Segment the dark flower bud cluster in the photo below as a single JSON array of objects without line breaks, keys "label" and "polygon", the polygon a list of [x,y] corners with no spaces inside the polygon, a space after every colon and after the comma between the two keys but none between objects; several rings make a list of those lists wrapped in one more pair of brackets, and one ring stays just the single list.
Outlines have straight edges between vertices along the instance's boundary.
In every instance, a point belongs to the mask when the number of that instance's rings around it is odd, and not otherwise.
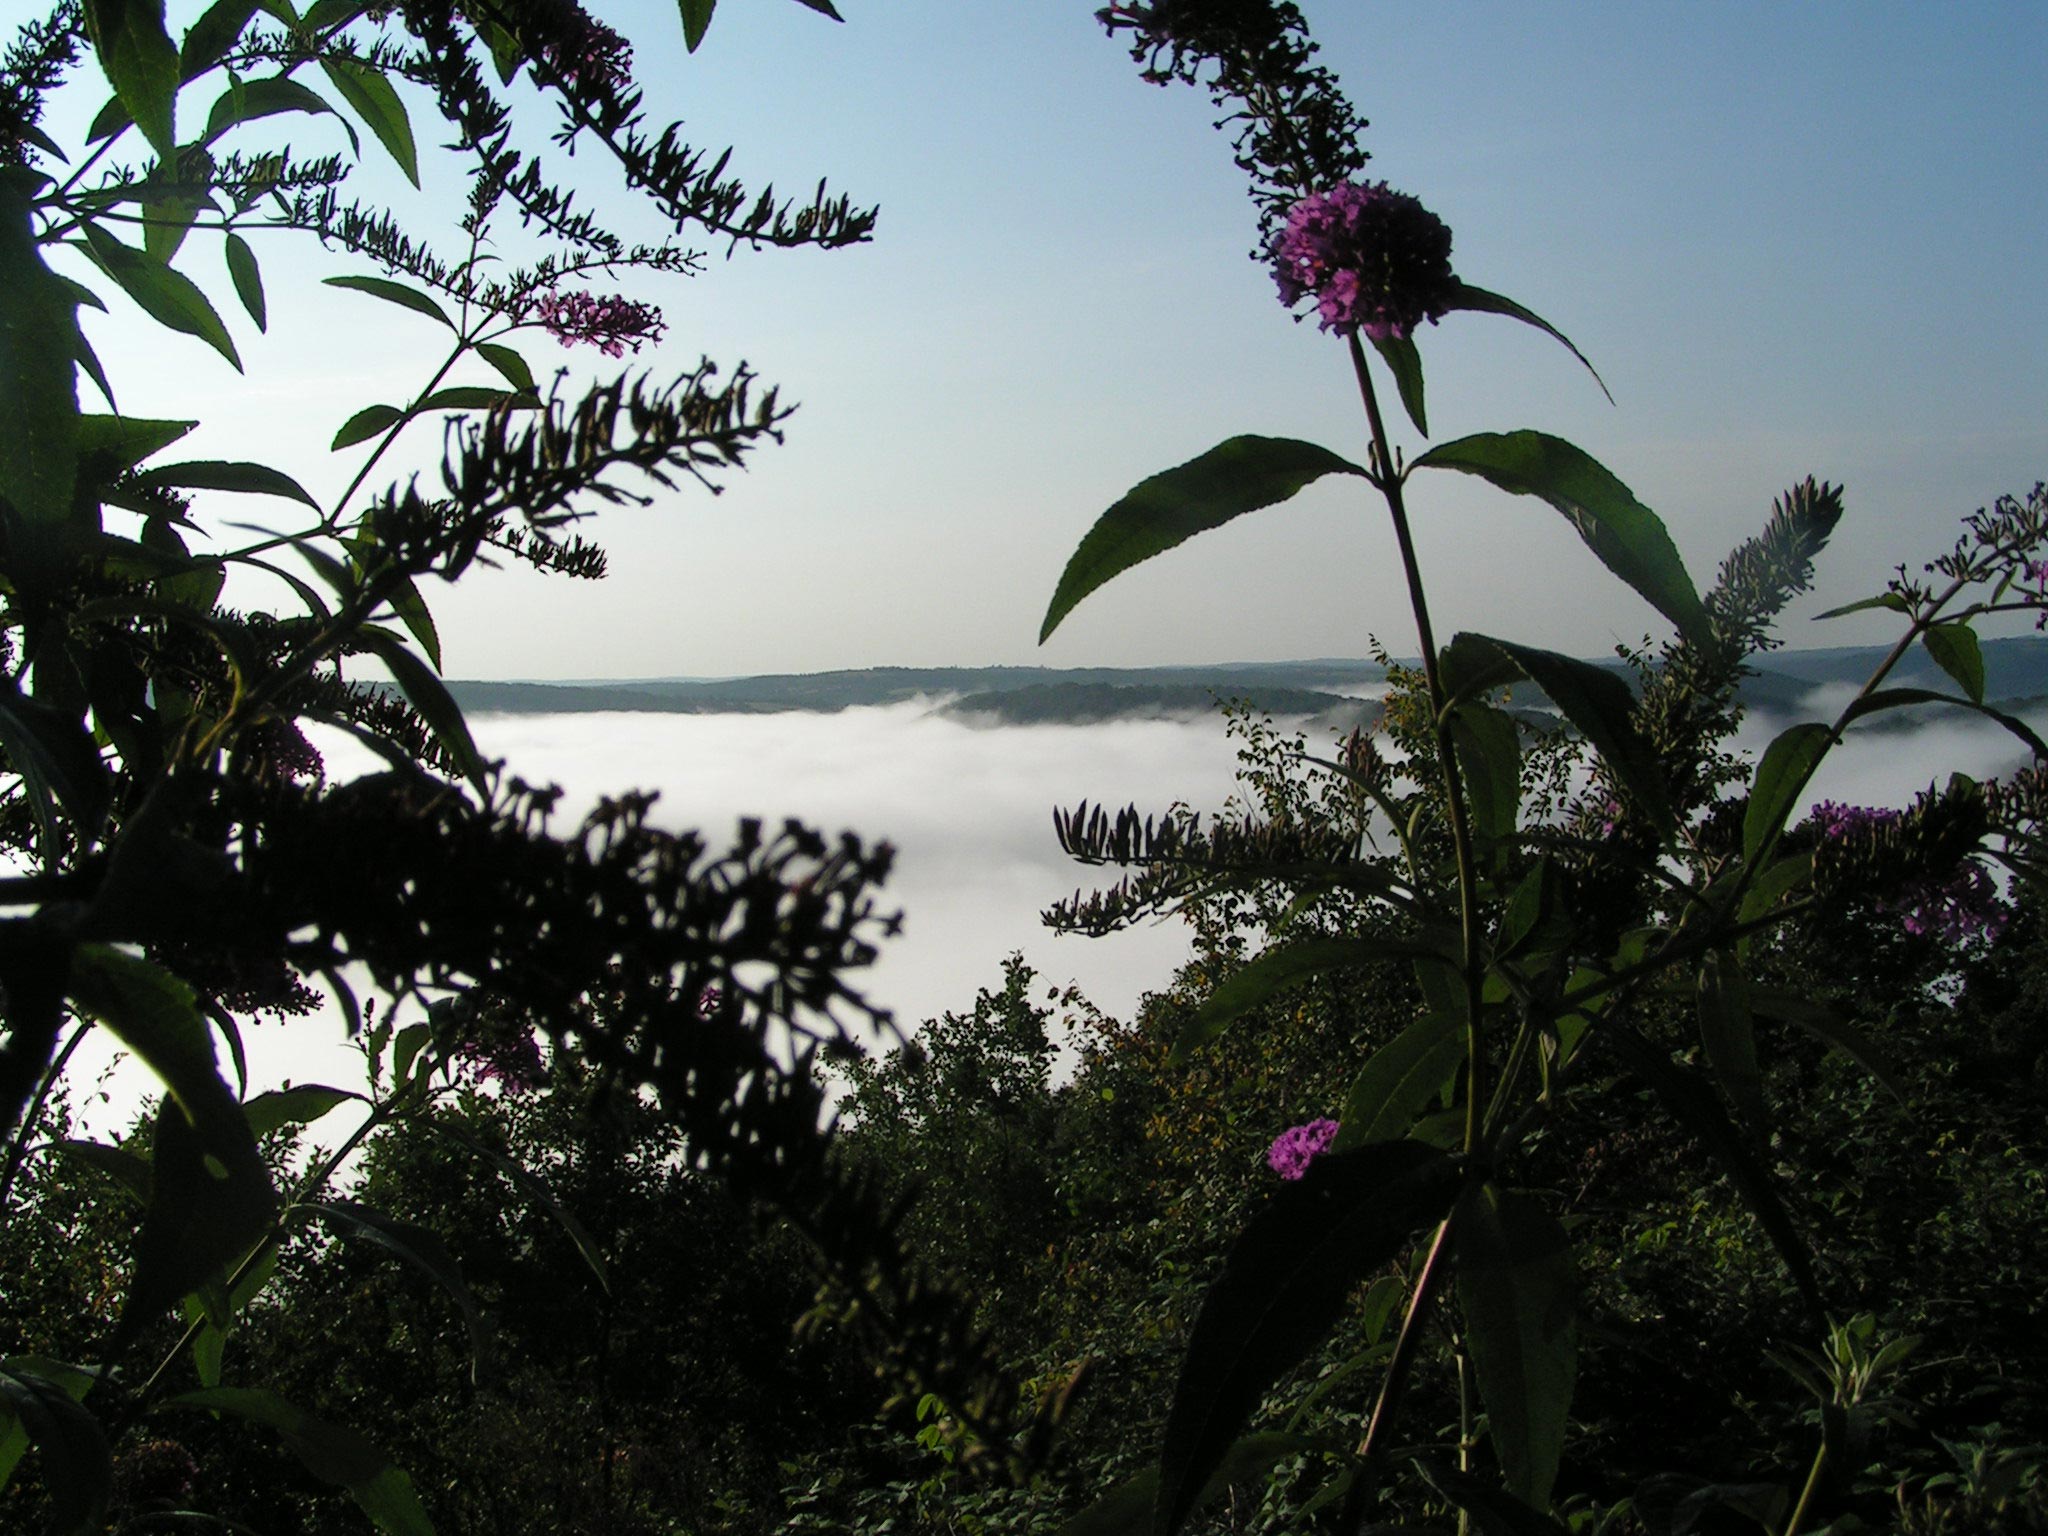
[{"label": "dark flower bud cluster", "polygon": [[1323,330],[1346,334],[1362,329],[1374,341],[1406,340],[1424,319],[1434,323],[1455,304],[1460,286],[1450,266],[1451,231],[1413,196],[1393,191],[1384,183],[1346,183],[1295,202],[1270,250],[1281,301],[1290,307],[1313,297]]}]

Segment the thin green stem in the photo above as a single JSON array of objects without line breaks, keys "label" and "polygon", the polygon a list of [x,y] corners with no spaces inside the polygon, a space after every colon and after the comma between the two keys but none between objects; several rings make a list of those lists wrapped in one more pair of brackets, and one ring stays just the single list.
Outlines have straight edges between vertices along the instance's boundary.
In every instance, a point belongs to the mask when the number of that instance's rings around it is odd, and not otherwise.
[{"label": "thin green stem", "polygon": [[1783,1536],[1795,1536],[1804,1520],[1808,1508],[1819,1486],[1827,1455],[1827,1446],[1824,1438],[1816,1451],[1808,1477],[1798,1500],[1784,1529]]},{"label": "thin green stem", "polygon": [[1339,1521],[1339,1530],[1350,1532],[1359,1529],[1364,1512],[1364,1500],[1369,1484],[1363,1473],[1379,1449],[1407,1380],[1428,1313],[1449,1272],[1455,1211],[1439,1224],[1414,1289],[1365,1430],[1354,1452],[1358,1466]]}]

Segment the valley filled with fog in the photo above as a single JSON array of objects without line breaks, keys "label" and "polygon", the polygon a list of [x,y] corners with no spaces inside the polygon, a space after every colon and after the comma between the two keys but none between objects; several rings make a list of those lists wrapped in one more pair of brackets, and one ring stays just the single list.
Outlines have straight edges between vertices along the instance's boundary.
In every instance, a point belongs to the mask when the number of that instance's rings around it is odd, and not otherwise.
[{"label": "valley filled with fog", "polygon": [[[971,1006],[978,988],[999,986],[1005,956],[1021,951],[1045,988],[1075,984],[1104,1012],[1127,1019],[1145,993],[1164,987],[1189,951],[1184,927],[1170,920],[1102,939],[1050,934],[1038,918],[1049,903],[1113,877],[1067,860],[1053,836],[1051,810],[1083,800],[1158,813],[1179,801],[1205,811],[1219,808],[1235,786],[1237,744],[1218,715],[1066,725],[990,725],[943,711],[940,697],[879,706],[749,713],[474,713],[470,722],[481,751],[529,781],[562,786],[556,829],[565,832],[602,796],[640,788],[659,792],[655,821],[670,828],[699,827],[717,848],[740,817],[797,818],[829,834],[848,829],[895,845],[898,859],[885,893],[903,913],[903,933],[885,944],[865,990],[905,1026]],[[1996,724],[1950,721],[1857,732],[1832,756],[1805,798],[1898,806],[1953,771],[1994,777],[2025,760],[2022,745]],[[252,1090],[286,1080],[349,1083],[361,1073],[333,1018],[253,1025],[248,1032]],[[332,779],[381,767],[348,737],[318,737]],[[1754,713],[1737,742],[1754,755],[1792,716]],[[1810,692],[1799,717],[1830,718],[1849,693],[1836,684]],[[85,1106],[90,1120],[106,1125],[132,1099],[125,1070],[107,1102]],[[2021,711],[2036,729],[2048,729],[2048,706]]]}]

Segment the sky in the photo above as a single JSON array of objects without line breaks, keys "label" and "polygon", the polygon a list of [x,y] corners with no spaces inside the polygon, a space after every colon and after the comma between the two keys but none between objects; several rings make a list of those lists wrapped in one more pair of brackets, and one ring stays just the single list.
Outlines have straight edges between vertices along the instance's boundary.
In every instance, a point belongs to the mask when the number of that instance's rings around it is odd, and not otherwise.
[{"label": "sky", "polygon": [[[840,26],[789,0],[724,0],[699,53],[685,55],[670,0],[614,0],[594,8],[633,40],[654,119],[681,118],[692,143],[735,147],[734,173],[805,193],[819,178],[882,211],[874,242],[846,252],[713,251],[702,276],[619,281],[665,311],[667,338],[634,361],[659,375],[744,358],[800,405],[784,446],[766,451],[716,499],[691,490],[598,521],[614,574],[597,586],[504,571],[431,592],[452,677],[722,676],[886,665],[1140,665],[1363,654],[1373,636],[1401,655],[1414,647],[1390,534],[1358,486],[1321,485],[1135,569],[1084,603],[1041,650],[1038,625],[1065,560],[1097,515],[1135,482],[1242,431],[1303,437],[1360,458],[1364,432],[1341,344],[1289,319],[1251,248],[1253,212],[1204,94],[1148,86],[1092,20],[1093,0],[843,0]],[[1873,621],[1806,622],[1947,547],[1958,516],[2048,474],[2048,197],[2048,10],[2033,2],[1833,5],[1302,0],[1327,63],[1369,119],[1370,174],[1418,196],[1453,228],[1458,274],[1533,307],[1578,342],[1614,390],[1612,407],[1563,348],[1500,318],[1456,315],[1421,335],[1436,438],[1533,426],[1577,441],[1662,514],[1700,585],[1787,485],[1811,473],[1847,485],[1849,516],[1789,637],[1799,645],[1886,639]],[[274,307],[267,337],[236,313],[215,251],[187,258],[242,344],[245,378],[200,344],[117,315],[87,318],[128,412],[203,418],[180,452],[270,460],[331,491],[355,465],[325,442],[359,405],[407,396],[437,360],[429,324],[315,280],[368,266],[294,238],[261,244]],[[1603,572],[1555,512],[1453,476],[1429,476],[1411,494],[1439,634],[1472,627],[1588,656],[1663,632],[1657,615]],[[421,231],[444,227],[454,182],[431,172],[423,195],[372,171]],[[572,165],[595,206],[631,210],[588,150]],[[592,361],[532,332],[524,344],[539,369]],[[416,426],[396,467],[437,464],[439,431]],[[301,151],[330,148],[316,120],[292,120]]]}]

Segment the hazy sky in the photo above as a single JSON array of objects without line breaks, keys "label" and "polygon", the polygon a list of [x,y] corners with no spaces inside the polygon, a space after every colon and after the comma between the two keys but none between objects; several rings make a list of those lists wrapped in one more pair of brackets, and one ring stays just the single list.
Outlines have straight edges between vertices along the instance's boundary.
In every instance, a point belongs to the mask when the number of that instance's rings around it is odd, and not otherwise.
[{"label": "hazy sky", "polygon": [[[820,176],[883,212],[874,244],[844,253],[717,253],[704,277],[625,285],[667,310],[670,338],[644,361],[657,372],[745,356],[802,405],[788,438],[716,500],[692,493],[603,521],[615,574],[599,588],[506,574],[432,594],[455,676],[713,675],[890,664],[1128,664],[1362,654],[1369,635],[1413,649],[1389,537],[1356,487],[1316,491],[1173,552],[1086,602],[1042,652],[1037,627],[1064,560],[1098,513],[1137,480],[1242,431],[1302,436],[1362,457],[1362,431],[1340,344],[1289,320],[1249,250],[1253,216],[1203,94],[1150,88],[1092,20],[1093,0],[842,0],[843,27],[786,0],[725,0],[699,54],[682,53],[672,0],[610,0],[593,8],[633,38],[655,118],[682,117],[695,143],[738,146],[736,173],[805,192]],[[1848,601],[1947,545],[1957,515],[2048,474],[2048,83],[2048,6],[2012,3],[1826,5],[1302,0],[1327,62],[1371,120],[1372,173],[1423,199],[1453,227],[1458,273],[1529,304],[1570,334],[1604,372],[1615,408],[1555,344],[1502,320],[1458,315],[1422,336],[1437,438],[1530,425],[1577,440],[1665,516],[1700,584],[1786,484],[1809,473],[1847,483],[1851,516],[1822,572],[1826,602]],[[199,453],[274,458],[318,486],[346,478],[325,440],[358,405],[404,396],[433,364],[431,326],[314,280],[365,266],[293,241],[266,245],[274,323],[264,339],[235,313],[216,250],[189,257],[244,345],[245,381],[195,341],[88,317],[131,413],[205,415]],[[1601,573],[1554,512],[1436,476],[1414,494],[1440,632],[1475,626],[1590,655],[1659,627],[1655,614]],[[1876,629],[1799,624],[1795,644],[1868,641]],[[526,345],[536,364],[585,363],[537,333]],[[290,120],[299,149],[328,148],[313,120]],[[446,180],[408,208],[445,218]],[[425,426],[413,462],[438,460],[438,431]]]}]

